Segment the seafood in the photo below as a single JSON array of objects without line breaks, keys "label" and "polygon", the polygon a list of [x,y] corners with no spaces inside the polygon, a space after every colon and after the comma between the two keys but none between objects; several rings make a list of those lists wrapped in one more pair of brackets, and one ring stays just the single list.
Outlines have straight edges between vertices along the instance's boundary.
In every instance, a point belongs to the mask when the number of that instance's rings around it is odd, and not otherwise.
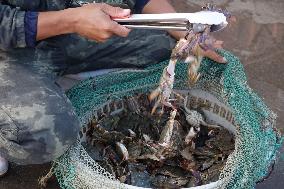
[{"label": "seafood", "polygon": [[[88,136],[92,146],[87,147],[90,156],[95,160],[104,168],[116,177],[119,181],[136,186],[151,188],[178,188],[190,186],[196,186],[214,181],[218,178],[221,169],[224,165],[228,156],[234,150],[234,143],[233,136],[220,127],[204,127],[203,122],[191,121],[183,109],[184,103],[179,105],[176,110],[166,109],[163,115],[151,115],[151,103],[145,103],[146,94],[136,98],[141,111],[140,114],[129,112],[122,112],[119,114],[106,117],[98,121],[93,121]],[[103,124],[113,122],[110,120],[119,120],[115,127],[109,126],[111,124]],[[203,120],[202,114],[195,110],[197,114],[198,119]],[[202,133],[208,138],[201,139]],[[200,142],[201,140],[205,140],[205,142]],[[187,123],[190,121],[191,125]]]},{"label": "seafood", "polygon": [[189,84],[190,86],[194,86],[194,85],[198,80],[200,78],[200,74],[198,72],[199,68],[201,64],[201,60],[203,59],[200,58],[194,58],[194,59],[190,65],[188,69]]},{"label": "seafood", "polygon": [[217,181],[219,177],[220,173],[223,168],[223,165],[219,163],[215,164],[213,164],[210,168],[202,173],[201,176],[204,184],[207,184],[213,181]]},{"label": "seafood", "polygon": [[234,140],[232,136],[233,135],[227,132],[224,132],[224,130],[217,130],[219,131],[214,131],[216,132],[215,136],[208,139],[205,143],[205,145],[209,148],[221,151],[223,154],[228,156],[234,149]]},{"label": "seafood", "polygon": [[[170,98],[173,92],[174,94],[173,88],[175,77],[175,69],[177,61],[183,60],[187,63],[189,63],[188,71],[189,85],[192,86],[197,82],[201,75],[198,73],[202,60],[202,51],[214,50],[214,44],[216,41],[210,34],[211,30],[210,25],[202,24],[192,24],[192,27],[189,27],[187,33],[185,37],[180,39],[175,47],[172,51],[171,57],[168,65],[163,71],[159,84],[158,88],[153,91],[149,96],[150,101],[157,100],[152,110],[152,114],[154,113],[159,105],[162,104],[162,110],[164,106],[166,106],[175,109],[174,105],[171,102],[175,100]],[[210,11],[223,13],[227,18],[229,20],[234,20],[231,14],[226,10],[221,9],[212,4],[206,4],[206,6],[202,7],[202,10],[206,10]],[[175,95],[180,96],[179,93]]]},{"label": "seafood", "polygon": [[[191,127],[188,133],[185,138],[185,142],[186,144],[190,144],[197,135],[200,130],[200,127]],[[193,142],[191,147],[194,148],[195,148],[195,144]]]},{"label": "seafood", "polygon": [[[187,97],[184,102],[184,106],[180,109],[185,113],[186,117],[186,122],[187,120],[188,124],[195,128],[195,130],[199,130],[200,132],[200,129],[197,129],[201,126],[205,126],[211,128],[220,128],[220,126],[206,123],[204,120],[203,116],[198,112],[194,110],[191,110],[188,108],[186,106],[188,99]],[[194,133],[194,131],[190,131],[193,133]]]},{"label": "seafood", "polygon": [[163,146],[169,146],[170,144],[171,139],[173,131],[174,124],[174,120],[176,116],[177,111],[175,110],[174,109],[171,113],[170,118],[167,123],[161,134],[159,141],[159,144]]},{"label": "seafood", "polygon": [[121,157],[122,161],[125,161],[129,159],[129,154],[127,149],[124,144],[120,143],[121,142],[116,142],[116,150],[119,154]]},{"label": "seafood", "polygon": [[152,141],[150,137],[151,136],[149,136],[145,134],[143,134],[143,138],[146,143],[148,143]]},{"label": "seafood", "polygon": [[201,169],[199,170],[203,171],[210,168],[215,162],[215,159],[209,159],[205,161],[202,165]]},{"label": "seafood", "polygon": [[142,145],[139,141],[138,143],[132,143],[127,146],[128,151],[130,159],[135,159],[140,156],[141,152],[142,154],[143,143]]},{"label": "seafood", "polygon": [[129,163],[128,167],[130,172],[131,172],[130,180],[131,180],[129,184],[139,187],[150,188],[152,187],[151,181],[151,177],[150,173],[147,172],[147,166],[142,164],[136,163]]},{"label": "seafood", "polygon": [[153,185],[159,188],[167,188],[171,189],[171,188],[175,189],[180,187],[186,184],[187,184],[188,180],[187,178],[177,177],[179,178],[168,177],[163,175],[159,175],[155,177],[152,180]]},{"label": "seafood", "polygon": [[192,153],[191,152],[189,147],[186,148],[181,151],[181,155],[183,159],[185,159],[189,161],[195,161],[195,159]]},{"label": "seafood", "polygon": [[[149,98],[151,101],[158,98],[152,110],[152,114],[155,112],[159,104],[175,109],[171,102],[175,100],[170,98],[173,92],[173,88],[175,76],[175,69],[176,63],[180,60],[184,59],[189,62],[193,55],[190,53],[200,42],[205,48],[205,38],[207,38],[205,34],[193,33],[193,31],[189,31],[186,37],[179,40],[176,46],[172,51],[171,58],[167,67],[163,70],[162,76],[160,80],[159,87],[150,94]],[[190,81],[198,81],[199,75],[197,72],[200,66],[200,63],[202,59],[199,55],[198,58],[189,68],[188,74],[189,74]],[[206,30],[200,32],[208,31],[208,29],[204,29]],[[178,93],[177,96],[181,96]],[[210,27],[205,27],[208,28]]]},{"label": "seafood", "polygon": [[138,136],[136,134],[133,130],[129,129],[128,129],[129,135],[130,137],[135,138]]},{"label": "seafood", "polygon": [[137,114],[140,114],[141,112],[139,104],[137,101],[137,99],[133,97],[129,97],[126,101],[127,107],[131,113],[132,112],[133,112]]}]

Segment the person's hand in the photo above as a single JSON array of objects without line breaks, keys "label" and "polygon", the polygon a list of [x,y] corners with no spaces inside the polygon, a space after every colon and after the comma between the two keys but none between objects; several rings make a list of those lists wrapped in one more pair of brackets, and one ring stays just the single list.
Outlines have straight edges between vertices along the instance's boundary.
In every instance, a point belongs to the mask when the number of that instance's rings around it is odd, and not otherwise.
[{"label": "person's hand", "polygon": [[102,3],[95,3],[93,4],[89,4],[72,10],[73,14],[76,19],[74,26],[74,32],[82,36],[99,42],[103,42],[105,41],[114,35],[125,37],[129,35],[130,29],[123,26],[112,20],[112,18],[122,18],[127,17],[131,14],[129,9],[122,9],[118,7],[113,7],[109,5]]}]

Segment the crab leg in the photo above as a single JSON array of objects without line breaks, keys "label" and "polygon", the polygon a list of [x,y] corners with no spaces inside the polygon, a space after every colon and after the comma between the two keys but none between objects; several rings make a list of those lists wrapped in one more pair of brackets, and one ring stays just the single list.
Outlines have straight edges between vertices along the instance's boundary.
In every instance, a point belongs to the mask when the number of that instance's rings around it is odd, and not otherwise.
[{"label": "crab leg", "polygon": [[177,111],[178,110],[173,110],[171,113],[169,120],[167,122],[165,127],[162,132],[159,140],[159,144],[164,147],[169,146],[173,131],[174,127],[174,123]]},{"label": "crab leg", "polygon": [[186,51],[187,45],[187,40],[183,38],[184,39],[179,40],[179,41],[176,46],[173,50],[172,53],[171,58],[167,67],[163,70],[162,77],[161,76],[159,87],[152,92],[149,97],[150,102],[151,101],[158,97],[159,95],[159,97],[152,110],[152,115],[156,110],[160,103],[164,106],[171,107],[169,108],[175,109],[173,105],[169,102],[174,100],[169,98],[173,92],[173,86],[175,78],[175,69],[177,61],[181,58],[182,54]]},{"label": "crab leg", "polygon": [[[201,51],[199,46],[198,48],[197,46],[197,57],[194,57],[193,60],[189,66],[188,70],[188,74],[189,82],[190,86],[192,86],[198,81],[200,77],[200,73],[198,73],[198,71],[200,67],[202,59],[202,57],[200,51]],[[188,60],[190,57],[189,55]]]},{"label": "crab leg", "polygon": [[151,113],[153,114],[156,110],[159,105],[161,104],[164,106],[171,107],[169,108],[175,109],[171,103],[172,99],[170,99],[171,93],[172,95],[174,81],[175,73],[175,68],[177,60],[178,59],[171,59],[168,66],[164,69],[160,82],[159,87],[150,94],[149,99],[151,101],[158,97],[158,99],[153,108]]}]

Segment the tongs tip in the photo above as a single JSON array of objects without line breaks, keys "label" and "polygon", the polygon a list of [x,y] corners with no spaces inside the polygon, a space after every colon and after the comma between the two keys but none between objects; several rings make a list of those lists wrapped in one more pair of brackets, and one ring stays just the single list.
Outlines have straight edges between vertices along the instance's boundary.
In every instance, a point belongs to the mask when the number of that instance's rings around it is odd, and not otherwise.
[{"label": "tongs tip", "polygon": [[210,29],[212,33],[213,32],[217,32],[222,30],[226,28],[228,24],[228,22],[224,22],[218,25],[211,25]]}]

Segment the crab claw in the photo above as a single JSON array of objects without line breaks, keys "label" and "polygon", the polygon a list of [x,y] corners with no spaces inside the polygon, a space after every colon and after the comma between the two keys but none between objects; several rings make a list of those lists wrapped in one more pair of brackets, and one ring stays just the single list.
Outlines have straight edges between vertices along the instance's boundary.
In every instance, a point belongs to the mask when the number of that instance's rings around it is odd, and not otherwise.
[{"label": "crab claw", "polygon": [[200,73],[196,73],[190,72],[189,75],[189,85],[192,86],[198,81],[200,77]]},{"label": "crab claw", "polygon": [[161,97],[159,97],[159,98],[155,103],[151,111],[151,115],[153,115],[156,111],[158,107],[159,106],[161,101]]},{"label": "crab claw", "polygon": [[119,154],[120,156],[122,161],[127,161],[129,158],[129,154],[127,149],[123,143],[117,142],[116,143],[116,150]]},{"label": "crab claw", "polygon": [[197,47],[197,58],[194,58],[194,60],[192,62],[189,66],[188,73],[189,82],[190,86],[192,86],[198,81],[200,77],[200,73],[198,73],[198,71],[200,67],[202,60],[201,51],[200,47]]},{"label": "crab claw", "polygon": [[151,92],[148,98],[149,98],[150,101],[152,101],[160,95],[161,91],[159,87],[158,88]]},{"label": "crab claw", "polygon": [[169,101],[166,101],[162,102],[163,105],[169,107],[173,109],[175,109],[175,108]]},{"label": "crab claw", "polygon": [[200,127],[191,127],[188,133],[185,138],[185,142],[186,144],[190,144],[191,141],[192,143],[192,141],[195,137],[200,131]]}]

